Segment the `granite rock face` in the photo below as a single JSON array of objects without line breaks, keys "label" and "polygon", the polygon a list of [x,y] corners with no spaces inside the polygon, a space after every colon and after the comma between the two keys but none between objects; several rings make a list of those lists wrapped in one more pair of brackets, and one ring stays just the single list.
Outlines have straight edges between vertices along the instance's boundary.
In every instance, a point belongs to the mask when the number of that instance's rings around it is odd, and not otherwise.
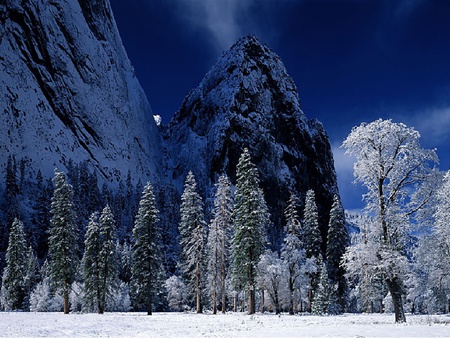
[{"label": "granite rock face", "polygon": [[45,176],[53,176],[53,167],[64,169],[70,159],[79,162],[87,160],[102,180],[114,184],[120,177],[124,178],[129,170],[134,178],[160,180],[162,163],[160,134],[154,122],[149,104],[132,68],[121,41],[108,0],[1,0],[0,5],[0,91],[3,95],[0,99],[0,123],[5,132],[0,135],[0,167],[4,166],[9,155],[25,159],[36,171],[40,169]]},{"label": "granite rock face", "polygon": [[269,232],[269,240],[276,246],[280,244],[283,220],[283,212],[291,190],[297,193],[302,202],[308,189],[314,189],[321,217],[320,222],[323,235],[326,235],[328,216],[334,194],[338,193],[337,183],[330,143],[321,123],[316,120],[308,120],[302,111],[296,87],[279,57],[255,37],[250,36],[241,39],[225,52],[200,83],[186,98],[166,130],[164,135],[167,171],[170,178],[180,189],[189,169],[194,172],[207,202],[213,195],[214,183],[222,173],[226,173],[234,184],[236,165],[243,149],[247,147],[260,173],[261,182],[272,217],[273,224]]}]

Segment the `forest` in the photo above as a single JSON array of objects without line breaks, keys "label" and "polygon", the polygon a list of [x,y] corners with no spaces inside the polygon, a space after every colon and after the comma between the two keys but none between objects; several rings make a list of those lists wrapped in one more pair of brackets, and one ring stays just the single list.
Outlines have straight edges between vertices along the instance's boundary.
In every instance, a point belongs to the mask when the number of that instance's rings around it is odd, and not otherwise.
[{"label": "forest", "polygon": [[[106,184],[100,187],[95,172],[90,172],[87,163],[68,162],[66,174],[56,168],[53,179],[44,179],[39,170],[35,176],[27,161],[10,156],[4,173],[5,185],[0,187],[1,204],[0,243],[2,278],[0,301],[2,310],[83,312],[128,311],[145,311],[150,315],[153,311],[236,312],[312,313],[334,315],[346,312],[394,312],[396,322],[406,322],[405,312],[434,314],[449,312],[449,258],[450,174],[439,171],[436,166],[438,160],[434,150],[423,149],[419,142],[420,134],[413,129],[390,120],[378,120],[355,127],[342,144],[348,154],[355,156],[354,172],[356,181],[366,187],[365,208],[358,216],[346,221],[340,198],[336,194],[330,211],[326,244],[320,233],[314,190],[308,190],[303,204],[297,199],[298,192],[292,191],[285,210],[284,237],[280,248],[273,248],[267,238],[270,216],[259,181],[259,173],[245,148],[237,164],[235,186],[226,175],[218,177],[212,210],[206,210],[192,172],[187,175],[179,204],[164,200],[161,187],[154,187],[150,182],[134,184],[130,173],[113,192]],[[172,206],[178,208],[169,214],[163,211]]]}]

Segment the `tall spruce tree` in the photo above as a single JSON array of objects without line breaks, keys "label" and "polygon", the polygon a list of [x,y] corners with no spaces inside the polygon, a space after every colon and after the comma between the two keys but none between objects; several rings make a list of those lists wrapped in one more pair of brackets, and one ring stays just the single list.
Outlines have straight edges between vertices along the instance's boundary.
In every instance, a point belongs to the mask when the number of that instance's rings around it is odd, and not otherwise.
[{"label": "tall spruce tree", "polygon": [[217,314],[217,309],[218,297],[221,296],[221,308],[223,313],[225,313],[226,301],[226,281],[228,269],[229,250],[233,208],[233,200],[230,179],[225,175],[221,175],[216,185],[217,189],[215,194],[214,205],[213,218],[210,223],[207,245],[207,258],[208,262],[207,271],[207,279],[208,289],[210,296],[213,314]]},{"label": "tall spruce tree", "polygon": [[349,244],[349,237],[345,222],[345,216],[339,196],[335,195],[333,199],[332,209],[331,207],[327,243],[326,256],[328,275],[332,284],[338,284],[337,295],[338,308],[337,306],[336,309],[344,310],[347,291],[347,284],[345,276],[345,268],[340,264],[346,249]]},{"label": "tall spruce tree", "polygon": [[16,218],[13,223],[11,228],[6,256],[6,266],[3,273],[2,280],[2,288],[1,290],[3,307],[7,310],[18,310],[23,309],[23,305],[25,298],[25,275],[26,271],[24,271],[27,259],[27,249],[23,223]]},{"label": "tall spruce tree", "polygon": [[85,297],[88,304],[95,304],[99,314],[103,314],[105,310],[107,296],[112,296],[117,289],[118,275],[118,267],[116,247],[116,231],[114,217],[108,204],[103,210],[100,219],[97,212],[92,214],[89,221],[85,238],[85,250],[83,258],[83,271],[85,286]]},{"label": "tall spruce tree", "polygon": [[24,306],[23,305],[24,310],[28,310],[30,307],[30,298],[31,294],[35,287],[39,282],[41,278],[40,273],[40,266],[34,249],[30,245],[26,256],[24,284],[25,295]]},{"label": "tall spruce tree", "polygon": [[257,286],[257,265],[266,245],[266,228],[269,223],[269,214],[262,190],[259,186],[259,177],[258,172],[255,166],[251,161],[250,155],[248,149],[244,149],[237,166],[234,218],[234,231],[232,242],[233,281],[237,288],[245,288],[248,293],[248,313],[251,314],[255,313],[255,290]]},{"label": "tall spruce tree", "polygon": [[181,268],[186,279],[191,297],[195,299],[197,313],[202,313],[202,291],[204,284],[204,268],[203,264],[205,256],[206,224],[204,217],[203,200],[196,190],[198,186],[191,170],[187,175],[185,183],[184,191],[181,197],[180,215],[181,219],[179,225],[179,230],[181,238],[181,246],[182,250],[181,255]]},{"label": "tall spruce tree", "polygon": [[101,306],[100,271],[100,260],[101,240],[100,235],[99,212],[93,212],[90,217],[85,236],[85,248],[82,262],[85,293],[84,291],[85,303],[90,307],[96,305],[98,313],[101,313],[102,304]]},{"label": "tall spruce tree", "polygon": [[69,295],[71,286],[75,279],[78,259],[78,252],[77,241],[78,237],[76,219],[74,208],[72,186],[67,183],[65,174],[55,169],[55,174],[53,179],[54,189],[51,205],[51,216],[49,234],[49,253],[50,259],[49,266],[51,279],[58,291],[62,292],[64,303],[64,313],[69,314]]},{"label": "tall spruce tree", "polygon": [[297,197],[292,192],[285,211],[286,225],[286,233],[281,250],[281,258],[284,264],[287,268],[288,278],[288,290],[289,312],[290,316],[294,314],[294,294],[299,285],[301,276],[303,273],[302,266],[305,262],[306,255],[301,240],[301,225],[298,214],[297,207]]},{"label": "tall spruce tree", "polygon": [[321,249],[321,244],[322,240],[319,228],[318,219],[318,211],[315,199],[315,192],[312,190],[308,190],[305,199],[304,216],[303,241],[306,253],[306,257],[309,258],[314,259],[316,263],[317,271],[309,273],[310,279],[310,289],[308,293],[308,311],[311,312],[312,300],[314,291],[318,284],[320,275],[320,271],[319,270],[323,261]]},{"label": "tall spruce tree", "polygon": [[134,243],[132,249],[132,289],[137,305],[145,305],[148,315],[152,315],[152,306],[161,288],[164,279],[163,274],[160,230],[157,224],[159,220],[159,211],[156,206],[153,188],[149,181],[143,190],[139,206],[138,213],[135,220],[133,231]]}]

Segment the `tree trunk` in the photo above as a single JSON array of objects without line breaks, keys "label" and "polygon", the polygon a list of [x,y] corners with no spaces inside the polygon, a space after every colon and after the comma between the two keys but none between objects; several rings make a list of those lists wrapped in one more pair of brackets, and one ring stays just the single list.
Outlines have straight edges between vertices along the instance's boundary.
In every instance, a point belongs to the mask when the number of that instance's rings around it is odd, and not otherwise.
[{"label": "tree trunk", "polygon": [[312,309],[312,301],[313,293],[312,288],[308,290],[308,305],[307,312],[311,313]]},{"label": "tree trunk", "polygon": [[213,314],[217,314],[217,293],[216,289],[214,289],[213,294],[212,304],[213,306],[212,312]]},{"label": "tree trunk", "polygon": [[233,311],[236,312],[237,312],[237,292],[234,293],[233,306]]},{"label": "tree trunk", "polygon": [[65,290],[64,293],[63,297],[64,299],[64,314],[69,314],[70,311],[69,306],[69,295],[67,290]]},{"label": "tree trunk", "polygon": [[201,279],[200,264],[201,263],[197,262],[196,281],[196,312],[198,313],[202,313],[201,293]]},{"label": "tree trunk", "polygon": [[248,313],[249,315],[254,314],[255,314],[255,293],[252,287],[250,287],[249,290],[249,296]]},{"label": "tree trunk", "polygon": [[263,288],[261,291],[261,313],[264,313],[265,311],[264,305],[265,301],[265,293]]},{"label": "tree trunk", "polygon": [[398,323],[402,323],[406,322],[406,319],[403,307],[402,296],[402,290],[400,282],[397,276],[396,278],[386,280],[387,285],[393,301],[395,316],[395,322]]},{"label": "tree trunk", "polygon": [[289,313],[290,315],[294,315],[294,301],[293,297],[294,289],[294,283],[292,279],[292,277],[290,277],[289,280]]}]

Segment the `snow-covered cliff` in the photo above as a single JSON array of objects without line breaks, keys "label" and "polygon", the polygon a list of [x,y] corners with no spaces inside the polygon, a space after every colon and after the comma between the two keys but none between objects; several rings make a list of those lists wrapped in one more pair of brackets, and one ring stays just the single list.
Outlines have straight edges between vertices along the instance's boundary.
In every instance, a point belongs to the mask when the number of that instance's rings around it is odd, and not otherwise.
[{"label": "snow-covered cliff", "polygon": [[100,178],[115,183],[121,174],[123,179],[130,169],[133,178],[159,180],[162,163],[160,134],[152,117],[151,108],[137,79],[122,44],[108,0],[1,0],[0,5],[0,110],[0,123],[2,130],[0,137],[0,166],[4,167],[8,155],[26,159],[31,168],[40,169],[47,176],[53,175],[53,167],[63,168],[71,157],[76,163],[87,159],[97,170]]},{"label": "snow-covered cliff", "polygon": [[194,171],[205,198],[211,197],[213,185],[221,173],[227,173],[234,182],[237,161],[244,148],[248,147],[253,160],[260,171],[261,181],[272,216],[274,227],[272,227],[271,240],[280,240],[283,212],[291,190],[299,194],[302,200],[308,189],[315,189],[321,217],[321,225],[324,236],[333,194],[338,192],[333,160],[329,141],[321,123],[315,120],[309,120],[301,110],[297,89],[279,57],[256,38],[249,36],[241,39],[225,52],[200,83],[187,97],[166,130],[165,140],[169,178],[181,189],[188,170]]}]

